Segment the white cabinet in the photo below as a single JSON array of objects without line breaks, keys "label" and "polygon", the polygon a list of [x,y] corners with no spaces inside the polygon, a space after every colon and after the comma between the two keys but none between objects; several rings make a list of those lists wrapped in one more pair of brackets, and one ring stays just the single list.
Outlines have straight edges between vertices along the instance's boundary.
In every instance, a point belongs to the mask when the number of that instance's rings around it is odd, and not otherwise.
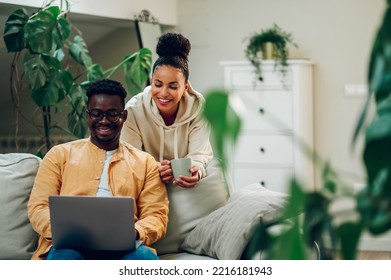
[{"label": "white cabinet", "polygon": [[290,60],[287,73],[283,78],[277,70],[273,61],[262,61],[262,82],[257,78],[253,67],[248,61],[228,61],[220,63],[224,68],[224,75],[225,87],[232,96],[231,101],[233,106],[241,104],[239,112],[242,120],[242,127],[238,142],[232,154],[231,167],[235,189],[254,183],[259,183],[266,187],[276,191],[288,192],[289,181],[294,175],[306,188],[314,189],[314,167],[311,153],[313,149],[313,62],[306,60]]}]

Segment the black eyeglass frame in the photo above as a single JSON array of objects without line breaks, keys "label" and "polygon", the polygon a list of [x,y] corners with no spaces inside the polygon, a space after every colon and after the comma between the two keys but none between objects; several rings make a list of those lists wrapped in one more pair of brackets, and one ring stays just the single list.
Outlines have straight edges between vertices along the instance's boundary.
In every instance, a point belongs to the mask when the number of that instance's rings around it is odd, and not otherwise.
[{"label": "black eyeglass frame", "polygon": [[[104,115],[108,121],[113,122],[117,122],[123,115],[125,110],[121,111],[111,110],[104,112],[100,110],[96,109],[88,110],[87,108],[86,112],[93,121],[98,122],[104,119]],[[91,114],[95,112],[97,112],[97,114]],[[110,115],[112,113],[115,115]]]}]

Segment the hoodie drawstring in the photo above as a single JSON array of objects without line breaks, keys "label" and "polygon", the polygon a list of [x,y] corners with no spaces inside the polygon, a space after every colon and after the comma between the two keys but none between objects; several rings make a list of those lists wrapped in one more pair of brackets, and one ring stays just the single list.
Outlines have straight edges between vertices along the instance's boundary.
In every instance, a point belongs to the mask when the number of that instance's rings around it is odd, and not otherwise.
[{"label": "hoodie drawstring", "polygon": [[160,143],[159,158],[159,162],[162,162],[163,160],[164,144],[164,129],[161,125],[160,128]]},{"label": "hoodie drawstring", "polygon": [[178,159],[178,136],[177,131],[178,127],[179,126],[175,127],[174,138],[174,158],[177,159]]},{"label": "hoodie drawstring", "polygon": [[[164,133],[165,135],[163,126],[160,126],[160,143],[159,158],[159,162],[161,162],[163,161],[164,147],[164,138],[165,140]],[[178,132],[178,127],[175,127],[174,136],[174,159],[176,159],[179,157],[178,152],[178,135],[177,130]]]}]

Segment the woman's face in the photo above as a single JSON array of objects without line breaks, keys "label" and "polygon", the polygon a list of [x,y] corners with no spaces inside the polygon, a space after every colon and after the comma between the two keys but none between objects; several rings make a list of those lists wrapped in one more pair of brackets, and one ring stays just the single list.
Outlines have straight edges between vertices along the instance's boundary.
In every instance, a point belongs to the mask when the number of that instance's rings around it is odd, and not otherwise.
[{"label": "woman's face", "polygon": [[152,97],[158,108],[162,116],[175,116],[178,110],[179,102],[183,95],[190,85],[186,82],[185,77],[180,69],[171,66],[163,65],[155,69],[151,79],[151,87]]}]

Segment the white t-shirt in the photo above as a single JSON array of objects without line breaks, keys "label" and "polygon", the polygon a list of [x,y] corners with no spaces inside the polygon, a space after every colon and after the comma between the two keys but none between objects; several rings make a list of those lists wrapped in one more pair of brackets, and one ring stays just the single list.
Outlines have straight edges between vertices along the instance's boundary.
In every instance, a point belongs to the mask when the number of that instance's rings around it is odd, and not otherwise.
[{"label": "white t-shirt", "polygon": [[116,152],[117,148],[116,150],[108,151],[106,151],[105,162],[104,167],[102,172],[100,181],[96,195],[97,196],[112,196],[111,190],[109,189],[108,182],[108,169],[109,163],[113,155]]}]

